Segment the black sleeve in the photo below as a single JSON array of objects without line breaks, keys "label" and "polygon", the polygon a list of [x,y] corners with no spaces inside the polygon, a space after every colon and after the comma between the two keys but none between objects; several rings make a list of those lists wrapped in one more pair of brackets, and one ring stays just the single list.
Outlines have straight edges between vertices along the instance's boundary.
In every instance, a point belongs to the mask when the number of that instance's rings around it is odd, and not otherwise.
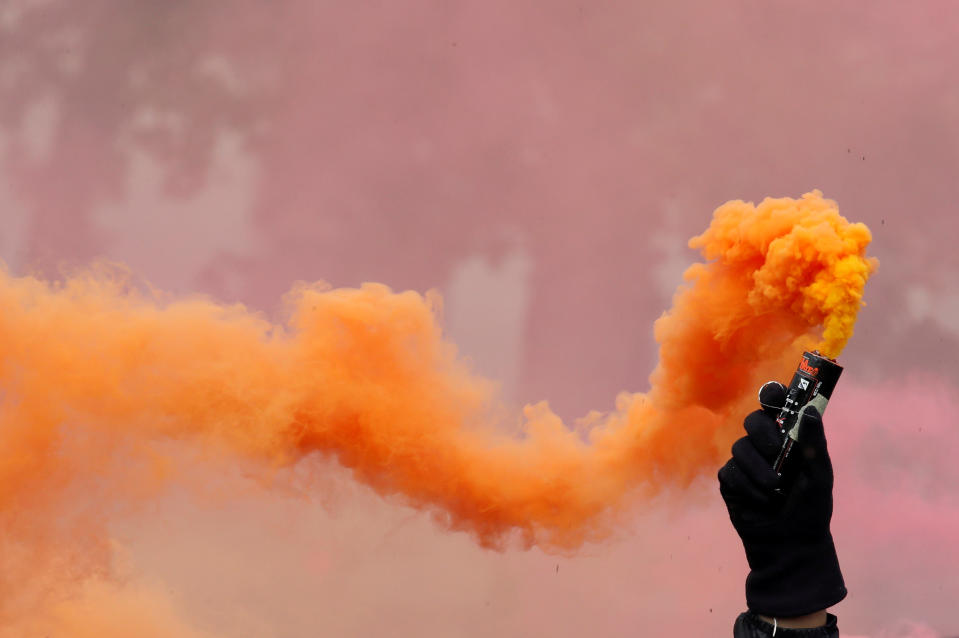
[{"label": "black sleeve", "polygon": [[[753,613],[747,611],[737,618],[734,628],[734,638],[771,638],[774,634],[774,625],[766,622]],[[775,638],[839,638],[836,616],[827,613],[827,624],[823,627],[807,629],[787,629],[780,627],[775,628]]]}]

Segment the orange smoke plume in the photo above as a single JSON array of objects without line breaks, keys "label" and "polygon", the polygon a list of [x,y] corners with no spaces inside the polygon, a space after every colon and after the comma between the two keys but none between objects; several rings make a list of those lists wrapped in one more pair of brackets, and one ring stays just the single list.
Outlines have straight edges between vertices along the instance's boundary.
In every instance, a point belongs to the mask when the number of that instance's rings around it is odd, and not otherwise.
[{"label": "orange smoke plume", "polygon": [[[223,306],[201,298],[173,300],[137,291],[117,269],[96,269],[55,283],[0,273],[0,513],[0,600],[23,588],[23,569],[78,576],[104,570],[111,554],[101,527],[111,505],[90,512],[70,508],[77,494],[95,494],[102,504],[134,502],[148,497],[169,478],[169,445],[183,445],[272,471],[311,463],[315,456],[332,457],[377,492],[429,511],[446,527],[470,532],[482,545],[499,547],[512,540],[566,551],[610,533],[614,516],[638,495],[669,485],[682,486],[719,466],[761,380],[788,377],[802,349],[816,347],[835,357],[850,337],[866,280],[877,264],[863,255],[871,235],[863,224],[849,224],[817,190],[798,199],[767,199],[757,206],[736,200],[719,207],[707,232],[689,241],[708,261],[690,266],[670,309],[654,325],[661,351],[648,394],[620,394],[612,413],[591,413],[570,429],[543,402],[523,409],[523,437],[504,434],[505,409],[497,402],[494,385],[472,373],[443,335],[436,317],[437,298],[369,283],[356,290],[301,285],[288,294],[289,320],[283,325],[272,324],[241,306]],[[52,577],[36,586],[51,592],[64,585]],[[0,601],[0,621],[13,612]]]}]

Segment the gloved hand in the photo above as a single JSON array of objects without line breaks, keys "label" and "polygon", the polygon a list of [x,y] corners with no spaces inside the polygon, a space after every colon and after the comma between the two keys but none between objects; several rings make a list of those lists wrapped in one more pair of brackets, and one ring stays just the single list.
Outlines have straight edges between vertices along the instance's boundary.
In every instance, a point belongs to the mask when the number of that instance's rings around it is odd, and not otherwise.
[{"label": "gloved hand", "polygon": [[746,581],[746,598],[749,609],[758,614],[780,618],[801,616],[824,609],[839,602],[847,594],[831,534],[833,472],[820,415],[813,406],[807,409],[801,423],[799,439],[791,454],[795,466],[781,480],[772,468],[784,440],[775,419],[785,401],[785,390],[781,384],[768,383],[760,391],[761,409],[747,416],[744,423],[747,435],[733,444],[732,457],[719,472],[720,492],[726,504],[733,525],[742,540],[751,572]]}]

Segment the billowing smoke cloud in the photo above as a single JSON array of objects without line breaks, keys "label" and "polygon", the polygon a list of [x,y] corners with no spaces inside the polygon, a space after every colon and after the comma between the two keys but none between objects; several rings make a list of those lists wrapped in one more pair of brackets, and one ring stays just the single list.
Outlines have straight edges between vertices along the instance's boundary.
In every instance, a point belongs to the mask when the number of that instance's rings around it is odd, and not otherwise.
[{"label": "billowing smoke cloud", "polygon": [[[871,235],[864,225],[847,223],[833,203],[814,191],[798,199],[766,199],[758,207],[737,200],[718,208],[709,230],[690,241],[709,261],[691,266],[670,310],[655,325],[661,355],[647,394],[620,394],[613,413],[592,413],[569,429],[544,403],[526,407],[519,439],[501,431],[513,419],[497,401],[494,384],[473,374],[442,335],[438,298],[369,284],[354,290],[301,285],[288,294],[288,321],[276,326],[240,306],[223,306],[201,298],[174,299],[138,291],[124,271],[102,266],[55,283],[4,274],[0,280],[0,385],[5,393],[0,415],[0,500],[4,530],[0,618],[12,624],[43,607],[70,623],[71,601],[78,581],[110,571],[112,551],[103,526],[114,512],[151,500],[175,475],[171,445],[194,447],[197,462],[240,464],[268,485],[317,454],[333,457],[360,482],[430,513],[447,528],[467,531],[483,546],[504,547],[512,540],[566,553],[608,535],[628,504],[665,486],[682,487],[719,465],[761,380],[786,377],[802,349],[817,347],[835,356],[850,337],[866,280],[877,264],[864,254]],[[159,602],[142,603],[128,591],[119,600],[95,588],[81,594],[95,606],[104,598],[131,614],[144,605],[158,614]]]}]

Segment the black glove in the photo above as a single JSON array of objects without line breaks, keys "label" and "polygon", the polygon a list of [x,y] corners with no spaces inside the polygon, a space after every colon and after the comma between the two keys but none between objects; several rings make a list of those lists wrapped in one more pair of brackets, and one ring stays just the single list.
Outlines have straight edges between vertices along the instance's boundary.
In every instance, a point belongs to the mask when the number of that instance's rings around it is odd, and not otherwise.
[{"label": "black glove", "polygon": [[785,400],[785,392],[781,384],[769,383],[760,392],[761,409],[747,416],[744,423],[747,434],[732,446],[732,457],[719,472],[720,491],[725,502],[733,525],[742,540],[751,571],[746,581],[746,598],[749,609],[755,613],[778,618],[801,616],[830,607],[844,598],[847,594],[830,531],[832,508],[833,475],[821,418],[817,410],[809,406],[801,423],[799,439],[790,456],[794,467],[780,479],[771,467],[782,447],[783,437],[775,420]]}]

